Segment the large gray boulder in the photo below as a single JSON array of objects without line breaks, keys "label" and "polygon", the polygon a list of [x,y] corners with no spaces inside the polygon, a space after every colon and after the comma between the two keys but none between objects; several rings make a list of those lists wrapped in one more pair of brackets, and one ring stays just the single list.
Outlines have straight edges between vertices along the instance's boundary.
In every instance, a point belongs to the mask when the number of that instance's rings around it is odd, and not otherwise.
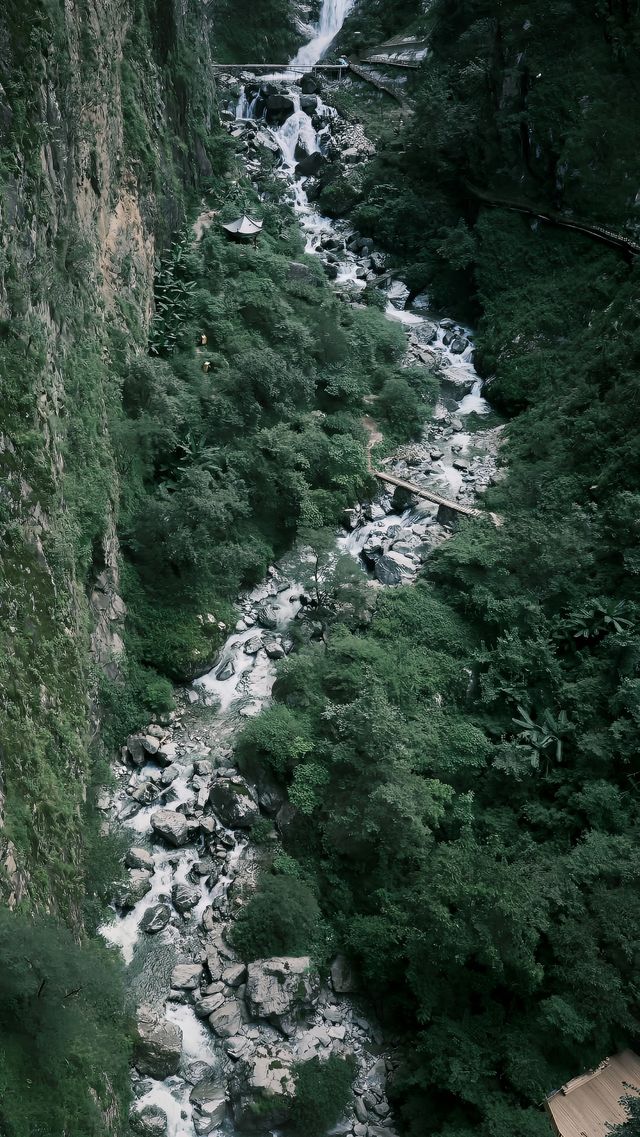
[{"label": "large gray boulder", "polygon": [[351,964],[345,955],[339,953],[334,959],[330,967],[331,983],[334,991],[339,994],[344,994],[353,992],[358,989],[357,979]]},{"label": "large gray boulder", "polygon": [[159,903],[147,909],[140,922],[140,930],[148,934],[154,934],[159,932],[168,924],[171,917],[171,910],[168,904],[164,903]]},{"label": "large gray boulder", "polygon": [[164,1079],[177,1073],[181,1057],[182,1043],[182,1032],[177,1025],[161,1017],[158,1013],[148,1006],[141,1006],[138,1011],[136,1027],[137,1035],[134,1046],[134,1061],[140,1073],[148,1075],[154,1078]]},{"label": "large gray boulder", "polygon": [[200,899],[200,894],[199,890],[190,885],[183,882],[180,882],[173,885],[171,896],[175,908],[182,914],[197,906]]},{"label": "large gray boulder", "polygon": [[319,977],[308,956],[298,957],[277,957],[256,961],[249,964],[245,996],[246,1004],[250,1014],[256,1018],[265,1020],[289,1037],[295,1033],[297,1022],[312,1010],[317,1004],[320,987]]},{"label": "large gray boulder", "polygon": [[151,1105],[142,1106],[134,1105],[131,1110],[129,1118],[130,1127],[134,1133],[144,1135],[144,1137],[163,1137],[167,1130],[167,1115],[159,1106]]},{"label": "large gray boulder", "polygon": [[378,581],[387,586],[396,586],[402,583],[403,574],[399,565],[388,555],[384,555],[379,557],[375,563],[375,575]]},{"label": "large gray boulder", "polygon": [[241,776],[235,776],[230,778],[219,779],[214,782],[209,793],[209,800],[214,810],[224,824],[231,828],[249,828],[259,819],[259,807],[256,793]]},{"label": "large gray boulder", "polygon": [[151,873],[155,870],[155,866],[152,854],[143,848],[139,847],[133,847],[128,850],[125,859],[125,863],[127,867],[134,869],[138,869],[147,871]]},{"label": "large gray boulder", "polygon": [[151,873],[140,869],[133,869],[130,873],[128,882],[121,887],[115,900],[121,908],[125,910],[133,909],[136,905],[151,889]]},{"label": "large gray boulder", "polygon": [[128,736],[126,745],[130,758],[134,765],[139,766],[143,765],[159,751],[160,747],[160,741],[152,735],[140,734]]},{"label": "large gray boulder", "polygon": [[209,1016],[209,1024],[217,1035],[224,1038],[232,1037],[238,1034],[243,1024],[243,1018],[241,1004],[235,999],[229,999],[224,1002],[214,1011]]},{"label": "large gray boulder", "polygon": [[151,825],[154,831],[171,845],[178,847],[187,844],[191,838],[193,830],[192,826],[184,815],[168,809],[161,809],[151,815]]},{"label": "large gray boulder", "polygon": [[318,151],[317,151],[300,159],[297,163],[295,169],[295,177],[316,177],[327,165],[327,159]]},{"label": "large gray boulder", "polygon": [[237,1063],[229,1084],[234,1120],[240,1130],[263,1133],[283,1124],[288,1120],[295,1093],[295,1083],[292,1071],[293,1057],[276,1050],[264,1055],[242,1059]]}]

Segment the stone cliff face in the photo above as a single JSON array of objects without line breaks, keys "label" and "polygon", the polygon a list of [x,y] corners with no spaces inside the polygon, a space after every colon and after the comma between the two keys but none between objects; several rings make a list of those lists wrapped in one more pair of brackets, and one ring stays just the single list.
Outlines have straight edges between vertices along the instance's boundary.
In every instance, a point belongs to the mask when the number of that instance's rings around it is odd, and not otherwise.
[{"label": "stone cliff face", "polygon": [[2,561],[0,571],[3,713],[0,738],[3,781],[0,814],[0,893],[12,904],[23,896],[74,912],[78,899],[82,844],[79,817],[90,773],[90,737],[96,726],[93,693],[97,667],[117,682],[122,657],[124,607],[119,594],[119,552],[116,531],[119,489],[111,430],[118,414],[119,390],[115,357],[145,351],[152,306],[156,251],[183,217],[185,203],[212,169],[209,147],[215,105],[207,6],[191,0],[38,0],[26,15],[24,4],[12,0],[0,16],[0,374],[3,414],[0,430]]}]

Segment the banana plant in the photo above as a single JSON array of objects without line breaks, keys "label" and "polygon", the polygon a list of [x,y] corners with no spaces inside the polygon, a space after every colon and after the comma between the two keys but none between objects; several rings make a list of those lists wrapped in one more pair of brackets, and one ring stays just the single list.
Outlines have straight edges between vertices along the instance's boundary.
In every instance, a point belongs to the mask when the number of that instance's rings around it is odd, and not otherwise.
[{"label": "banana plant", "polygon": [[594,639],[612,631],[618,633],[630,630],[633,626],[633,621],[624,616],[628,609],[628,604],[624,601],[614,602],[609,599],[597,598],[585,603],[568,615],[566,623],[568,628],[574,639],[585,641]]},{"label": "banana plant", "polygon": [[518,705],[517,709],[521,718],[512,718],[513,723],[520,728],[517,735],[518,741],[529,747],[539,755],[553,753],[557,764],[561,763],[563,746],[562,735],[566,733],[569,726],[568,718],[564,710],[560,711],[556,719],[547,708],[538,720],[534,720],[531,716],[522,706]]}]

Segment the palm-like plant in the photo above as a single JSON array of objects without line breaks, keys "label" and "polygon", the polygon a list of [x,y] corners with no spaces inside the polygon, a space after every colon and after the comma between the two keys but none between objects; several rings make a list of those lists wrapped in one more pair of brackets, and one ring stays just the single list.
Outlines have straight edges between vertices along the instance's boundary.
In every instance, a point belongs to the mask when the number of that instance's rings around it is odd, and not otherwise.
[{"label": "palm-like plant", "polygon": [[609,632],[620,633],[633,627],[633,621],[624,616],[628,609],[628,604],[624,601],[615,602],[607,598],[597,598],[586,602],[567,616],[566,625],[575,640],[586,641],[600,637]]},{"label": "palm-like plant", "polygon": [[556,763],[561,763],[563,746],[562,735],[567,731],[569,724],[568,717],[563,709],[555,718],[549,710],[545,709],[540,719],[534,720],[531,716],[522,706],[518,705],[519,718],[512,718],[513,723],[520,728],[518,735],[518,741],[531,748],[539,756],[553,752]]}]

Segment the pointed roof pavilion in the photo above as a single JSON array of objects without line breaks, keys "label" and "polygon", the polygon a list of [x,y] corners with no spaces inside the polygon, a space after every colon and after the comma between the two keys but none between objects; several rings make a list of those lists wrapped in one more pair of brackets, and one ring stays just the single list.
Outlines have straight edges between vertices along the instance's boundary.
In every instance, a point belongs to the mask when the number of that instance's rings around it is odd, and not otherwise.
[{"label": "pointed roof pavilion", "polygon": [[233,221],[222,224],[222,228],[232,236],[249,237],[253,237],[263,229],[263,222],[254,219],[245,214],[241,217]]}]

